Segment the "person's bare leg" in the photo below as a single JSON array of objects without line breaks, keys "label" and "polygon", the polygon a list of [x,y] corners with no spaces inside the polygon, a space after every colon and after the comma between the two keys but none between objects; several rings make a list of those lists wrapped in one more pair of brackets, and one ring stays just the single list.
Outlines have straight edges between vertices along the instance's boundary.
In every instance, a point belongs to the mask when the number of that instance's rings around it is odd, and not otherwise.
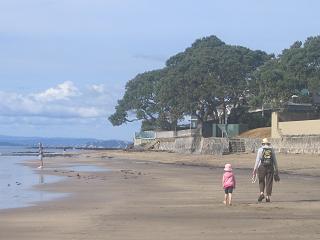
[{"label": "person's bare leg", "polygon": [[43,168],[43,157],[41,155],[40,160],[40,166],[38,167],[39,169]]},{"label": "person's bare leg", "polygon": [[228,201],[227,203],[228,199],[228,194],[225,194],[223,203],[226,205],[227,205]]},{"label": "person's bare leg", "polygon": [[232,203],[232,193],[229,193],[228,196],[229,204],[231,207]]}]

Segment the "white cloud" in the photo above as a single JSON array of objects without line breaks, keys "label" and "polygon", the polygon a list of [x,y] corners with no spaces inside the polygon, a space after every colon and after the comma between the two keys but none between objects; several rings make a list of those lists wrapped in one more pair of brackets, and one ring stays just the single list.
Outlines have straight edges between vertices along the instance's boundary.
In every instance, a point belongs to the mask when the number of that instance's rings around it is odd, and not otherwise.
[{"label": "white cloud", "polygon": [[18,121],[27,118],[32,122],[36,122],[36,118],[57,119],[91,119],[106,118],[109,113],[113,111],[117,99],[113,97],[105,91],[104,85],[92,85],[89,89],[81,91],[78,89],[72,81],[67,81],[38,93],[19,94],[19,93],[0,91],[0,114],[2,118],[7,117]]},{"label": "white cloud", "polygon": [[92,85],[88,88],[92,91],[97,93],[101,93],[100,94],[105,92],[105,86],[103,84],[97,85],[93,84],[95,85]]},{"label": "white cloud", "polygon": [[46,102],[58,100],[67,100],[71,98],[72,97],[80,95],[80,93],[78,89],[74,84],[74,83],[70,81],[66,81],[61,84],[60,83],[57,87],[51,88],[48,89],[43,92],[34,95],[34,99]]}]

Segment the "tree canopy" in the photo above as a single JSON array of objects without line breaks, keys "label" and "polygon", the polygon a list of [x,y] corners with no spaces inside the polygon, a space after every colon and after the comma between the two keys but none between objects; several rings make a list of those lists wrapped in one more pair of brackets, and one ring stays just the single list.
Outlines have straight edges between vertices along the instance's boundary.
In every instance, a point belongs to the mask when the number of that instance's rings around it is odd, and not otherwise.
[{"label": "tree canopy", "polygon": [[196,115],[200,123],[210,120],[218,122],[220,117],[226,114],[227,106],[235,109],[239,108],[243,112],[242,106],[249,103],[252,107],[267,104],[274,106],[278,106],[289,99],[292,94],[300,94],[303,89],[307,89],[311,93],[318,92],[320,88],[320,37],[309,37],[304,44],[296,42],[288,49],[283,50],[282,54],[276,57],[259,50],[253,50],[240,46],[228,45],[215,36],[211,36],[196,40],[188,49],[169,58],[164,68],[139,74],[127,83],[124,96],[119,100],[114,113],[108,118],[113,125],[120,125],[129,121],[143,120],[142,129],[158,128],[163,129],[174,129],[178,122],[186,115]]},{"label": "tree canopy", "polygon": [[[312,94],[317,94],[320,90],[320,36],[315,37],[310,37],[303,43],[299,41],[295,42],[289,49],[284,49],[280,55],[271,59],[255,72],[255,80],[251,87],[253,88],[251,102],[253,106],[260,106],[264,104],[268,104],[273,107],[279,107],[289,99],[293,95],[300,96],[301,101],[310,102]],[[307,98],[305,95],[306,91],[308,94]]]},{"label": "tree canopy", "polygon": [[164,76],[163,82],[170,82],[172,86],[176,89],[175,97],[179,105],[179,109],[182,109],[184,114],[191,114],[196,115],[201,122],[209,120],[218,120],[218,107],[225,111],[226,105],[233,105],[234,107],[246,98],[246,91],[248,88],[248,82],[251,80],[253,71],[259,66],[269,59],[268,55],[261,51],[253,51],[245,47],[227,45],[214,36],[197,40],[191,47],[171,58],[167,62],[167,68],[168,74]]}]

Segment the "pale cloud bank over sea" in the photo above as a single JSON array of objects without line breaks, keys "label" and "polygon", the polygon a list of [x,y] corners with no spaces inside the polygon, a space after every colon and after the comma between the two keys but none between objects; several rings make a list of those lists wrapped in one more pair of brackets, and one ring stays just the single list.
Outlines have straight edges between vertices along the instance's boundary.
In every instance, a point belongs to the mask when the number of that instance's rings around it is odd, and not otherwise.
[{"label": "pale cloud bank over sea", "polygon": [[115,102],[118,97],[115,92],[118,92],[114,89],[108,88],[102,84],[99,85],[95,84],[80,89],[71,81],[66,81],[57,85],[39,92],[23,94],[16,92],[8,92],[0,91],[0,113],[2,117],[2,123],[8,116],[8,121],[12,123],[12,118],[16,118],[16,122],[25,121],[25,118],[29,118],[29,123],[38,122],[37,118],[72,119],[78,121],[79,119],[84,120],[94,118],[105,118],[112,113]]}]

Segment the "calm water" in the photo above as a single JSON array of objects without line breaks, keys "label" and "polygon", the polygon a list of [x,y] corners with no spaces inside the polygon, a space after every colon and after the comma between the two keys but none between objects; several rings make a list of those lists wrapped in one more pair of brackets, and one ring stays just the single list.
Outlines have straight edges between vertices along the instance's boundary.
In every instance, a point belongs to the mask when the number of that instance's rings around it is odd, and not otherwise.
[{"label": "calm water", "polygon": [[26,160],[30,160],[38,157],[32,156],[10,156],[10,154],[17,152],[23,152],[36,151],[36,149],[25,149],[17,147],[0,147],[0,209],[14,208],[21,207],[31,206],[40,201],[47,201],[66,196],[66,194],[52,193],[43,191],[39,191],[32,189],[32,186],[39,184],[46,184],[55,182],[63,179],[63,177],[59,177],[41,174],[36,174],[36,171],[28,167],[18,164]]}]

